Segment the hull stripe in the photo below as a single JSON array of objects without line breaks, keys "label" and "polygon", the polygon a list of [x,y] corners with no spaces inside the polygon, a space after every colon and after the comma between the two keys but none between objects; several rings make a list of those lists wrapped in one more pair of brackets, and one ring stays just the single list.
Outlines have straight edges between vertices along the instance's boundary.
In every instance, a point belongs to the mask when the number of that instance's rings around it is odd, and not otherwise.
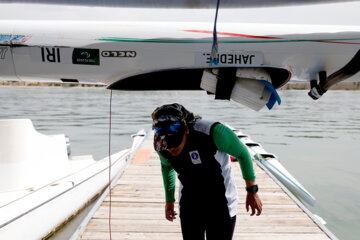
[{"label": "hull stripe", "polygon": [[[268,39],[280,39],[282,38],[274,37],[262,36],[250,35],[234,33],[221,32],[217,32],[218,35],[231,36],[242,37],[251,38]],[[183,31],[189,32],[206,33],[212,34],[213,33],[212,31],[202,30],[185,30]]]},{"label": "hull stripe", "polygon": [[[340,44],[360,44],[360,42],[347,42],[350,41],[360,41],[360,38],[350,38],[346,39],[305,39],[283,40],[282,39],[276,40],[264,40],[266,41],[258,40],[250,41],[252,40],[218,40],[219,43],[228,44],[247,44],[270,43],[288,43],[311,42],[321,43]],[[197,44],[206,43],[212,43],[212,40],[204,40],[182,39],[150,39],[128,38],[123,38],[110,37],[106,38],[95,39],[100,41],[121,42],[132,42],[155,43],[182,43],[180,44],[189,43]]]}]

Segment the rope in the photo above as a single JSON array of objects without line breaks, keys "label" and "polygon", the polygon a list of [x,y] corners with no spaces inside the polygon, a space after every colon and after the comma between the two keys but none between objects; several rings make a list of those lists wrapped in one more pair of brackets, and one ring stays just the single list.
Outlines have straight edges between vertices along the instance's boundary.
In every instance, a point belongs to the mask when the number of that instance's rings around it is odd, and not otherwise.
[{"label": "rope", "polygon": [[111,195],[111,136],[112,118],[112,90],[110,90],[110,100],[109,119],[109,140],[108,138],[109,146],[109,167],[109,176],[108,174],[109,180],[109,186],[108,184],[109,190],[109,199],[110,197],[109,206],[109,220],[108,218],[109,232],[110,240],[112,240],[111,221],[111,206],[112,202]]},{"label": "rope", "polygon": [[[109,140],[108,138],[109,146],[109,180],[109,217],[108,221],[109,229],[109,234],[110,240],[112,240],[111,219],[111,207],[112,203],[111,190],[111,137],[112,117],[112,90],[110,90],[110,99],[109,120]],[[219,7],[220,3],[220,0],[217,0],[216,14],[215,17],[213,35],[213,41],[212,50],[210,58],[210,66],[214,65],[217,66],[219,62],[217,57],[218,51],[217,31],[216,28],[218,12]]]},{"label": "rope", "polygon": [[216,13],[214,22],[213,37],[213,42],[211,54],[210,59],[210,66],[212,66],[214,64],[216,67],[219,63],[218,54],[218,46],[217,35],[217,31],[216,27],[217,21],[218,11],[220,3],[220,0],[217,0]]}]

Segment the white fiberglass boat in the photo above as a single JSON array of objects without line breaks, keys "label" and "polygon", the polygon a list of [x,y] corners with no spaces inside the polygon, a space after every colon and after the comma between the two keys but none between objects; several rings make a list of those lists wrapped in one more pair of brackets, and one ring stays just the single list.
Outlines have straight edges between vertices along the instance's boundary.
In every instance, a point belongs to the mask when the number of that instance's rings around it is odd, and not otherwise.
[{"label": "white fiberglass boat", "polygon": [[[15,1],[0,3],[0,80],[102,83],[110,89],[119,90],[203,90],[215,94],[215,99],[231,99],[253,109],[258,110],[267,105],[270,110],[275,100],[280,103],[275,90],[285,85],[290,81],[306,81],[311,83],[310,96],[315,99],[319,98],[335,84],[341,81],[358,81],[360,68],[360,38],[359,13],[360,5],[359,1],[318,4],[317,0],[305,1],[313,5],[274,7],[275,3],[268,4],[264,1],[222,1],[218,10],[219,20],[214,22],[216,0],[188,1],[129,0],[121,1],[59,1],[54,0],[30,1]],[[267,8],[243,8],[249,6],[267,6]]]},{"label": "white fiberglass boat", "polygon": [[[109,185],[109,157],[96,161],[90,156],[69,157],[66,144],[66,139],[64,135],[57,135],[47,136],[37,132],[29,119],[19,119],[15,120],[0,120],[0,239],[40,239],[50,234],[100,194]],[[134,137],[132,149],[127,149],[111,155],[111,180],[124,169],[144,137],[144,131],[140,131]]]},{"label": "white fiberglass boat", "polygon": [[273,154],[269,153],[262,148],[261,144],[255,142],[247,135],[243,134],[240,130],[236,130],[232,128],[235,133],[238,137],[241,142],[245,144],[249,151],[252,157],[260,167],[268,171],[287,188],[300,200],[302,200],[311,205],[315,205],[315,197],[311,195],[309,191],[302,185],[298,181],[280,162],[277,157]]}]

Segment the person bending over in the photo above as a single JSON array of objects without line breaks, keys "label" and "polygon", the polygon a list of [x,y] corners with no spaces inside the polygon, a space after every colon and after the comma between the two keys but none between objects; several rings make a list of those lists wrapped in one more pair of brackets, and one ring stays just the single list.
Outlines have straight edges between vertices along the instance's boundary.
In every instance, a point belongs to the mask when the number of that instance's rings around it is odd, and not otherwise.
[{"label": "person bending over", "polygon": [[207,240],[231,240],[234,230],[239,199],[229,155],[234,156],[239,161],[243,177],[246,183],[247,197],[245,203],[247,211],[252,210],[251,216],[262,214],[262,203],[258,194],[258,187],[255,182],[255,173],[251,157],[245,145],[242,144],[232,130],[220,123],[206,120],[196,117],[181,105],[176,103],[161,106],[155,109],[152,114],[154,135],[154,147],[160,157],[162,174],[166,197],[165,218],[172,222],[177,214],[174,208],[175,177],[176,173],[180,182],[179,201],[180,218],[183,240],[203,240],[205,235]]}]

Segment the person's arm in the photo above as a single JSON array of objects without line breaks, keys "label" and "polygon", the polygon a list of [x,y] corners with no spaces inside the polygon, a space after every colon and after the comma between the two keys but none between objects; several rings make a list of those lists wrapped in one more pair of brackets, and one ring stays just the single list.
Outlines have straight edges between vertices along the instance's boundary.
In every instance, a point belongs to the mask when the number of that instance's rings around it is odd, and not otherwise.
[{"label": "person's arm", "polygon": [[250,155],[246,147],[238,138],[234,132],[223,124],[218,124],[214,126],[212,134],[214,141],[218,149],[236,158],[240,164],[243,177],[244,181],[255,181],[255,177],[256,178],[252,160]]},{"label": "person's arm", "polygon": [[163,181],[165,192],[165,198],[166,202],[165,207],[165,216],[167,220],[172,221],[175,219],[175,215],[177,215],[176,211],[174,211],[175,193],[175,189],[176,175],[175,171],[168,162],[166,158],[165,158],[158,152],[161,162],[161,166]]},{"label": "person's arm", "polygon": [[[240,164],[242,174],[246,184],[246,188],[252,186],[256,184],[255,179],[256,178],[252,160],[250,155],[246,147],[238,138],[234,132],[223,124],[218,124],[214,126],[212,133],[214,141],[218,149],[236,158]],[[251,216],[255,215],[255,208],[257,211],[257,215],[260,215],[262,211],[262,203],[257,193],[247,193],[246,204],[246,208],[249,212],[249,205],[252,210]]]}]

